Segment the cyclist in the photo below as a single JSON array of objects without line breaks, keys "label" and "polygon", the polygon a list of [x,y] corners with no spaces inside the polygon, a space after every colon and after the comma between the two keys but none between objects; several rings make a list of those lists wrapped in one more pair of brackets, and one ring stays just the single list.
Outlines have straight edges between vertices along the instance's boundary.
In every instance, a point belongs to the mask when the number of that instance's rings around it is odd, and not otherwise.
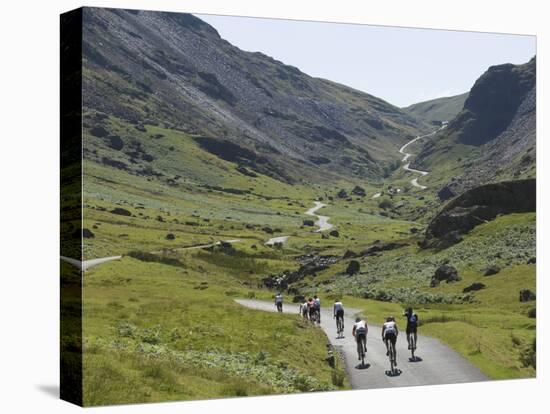
[{"label": "cyclist", "polygon": [[300,304],[299,311],[303,318],[307,320],[308,318],[308,302],[304,297],[303,303]]},{"label": "cyclist", "polygon": [[368,331],[368,327],[366,321],[361,319],[362,318],[357,317],[354,325],[352,329],[352,334],[356,339],[358,352],[359,360],[361,360],[361,353],[360,351],[362,346],[363,353],[367,353],[366,340]]},{"label": "cyclist", "polygon": [[308,300],[307,304],[309,316],[309,320],[314,322],[315,320],[316,315],[316,311],[314,299],[310,297]]},{"label": "cyclist", "polygon": [[317,295],[314,295],[314,300],[315,308],[317,315],[317,321],[320,325],[321,321],[321,303],[320,298],[317,297]]},{"label": "cyclist", "polygon": [[283,297],[281,293],[280,292],[276,294],[275,299],[275,304],[278,311],[278,312],[282,312],[283,304]]},{"label": "cyclist", "polygon": [[398,334],[398,329],[397,325],[393,316],[389,316],[386,321],[383,325],[382,330],[382,339],[385,343],[387,350],[387,355],[388,357],[390,352],[389,349],[389,342],[391,341],[394,351],[395,365],[397,365],[397,357],[396,342]]},{"label": "cyclist", "polygon": [[411,306],[404,311],[403,316],[407,317],[406,336],[407,334],[408,347],[409,351],[411,348],[411,344],[410,337],[412,333],[414,336],[414,343],[417,344],[417,335],[418,317],[416,313],[414,313]]},{"label": "cyclist", "polygon": [[[341,329],[343,332],[344,326],[344,308],[342,302],[336,298],[333,309],[334,318],[336,319],[336,323],[337,329],[338,331],[338,324],[340,320],[341,322]],[[341,332],[336,332],[339,333]]]}]

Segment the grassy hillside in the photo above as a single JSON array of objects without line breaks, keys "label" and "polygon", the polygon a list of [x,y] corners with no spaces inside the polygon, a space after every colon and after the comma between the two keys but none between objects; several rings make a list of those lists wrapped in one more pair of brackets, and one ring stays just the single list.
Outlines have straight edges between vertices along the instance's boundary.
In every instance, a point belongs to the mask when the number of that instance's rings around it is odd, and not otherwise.
[{"label": "grassy hillside", "polygon": [[438,98],[414,104],[404,108],[403,109],[430,123],[434,123],[449,122],[463,109],[464,103],[468,96],[468,93],[464,93],[456,96]]}]

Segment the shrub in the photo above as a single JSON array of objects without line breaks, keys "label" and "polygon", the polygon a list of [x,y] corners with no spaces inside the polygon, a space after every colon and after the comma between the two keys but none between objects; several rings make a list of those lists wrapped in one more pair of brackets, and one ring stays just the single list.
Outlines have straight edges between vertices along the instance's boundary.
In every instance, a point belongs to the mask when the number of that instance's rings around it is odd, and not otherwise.
[{"label": "shrub", "polygon": [[393,207],[393,203],[388,199],[384,199],[379,202],[378,207],[385,210],[387,209],[391,209]]},{"label": "shrub", "polygon": [[117,326],[116,329],[118,335],[122,337],[127,337],[132,338],[134,337],[136,332],[137,332],[137,327],[131,323],[127,321],[120,321]]},{"label": "shrub", "polygon": [[351,260],[348,265],[346,269],[346,273],[349,275],[353,275],[359,272],[360,270],[360,264],[359,262],[355,260]]}]

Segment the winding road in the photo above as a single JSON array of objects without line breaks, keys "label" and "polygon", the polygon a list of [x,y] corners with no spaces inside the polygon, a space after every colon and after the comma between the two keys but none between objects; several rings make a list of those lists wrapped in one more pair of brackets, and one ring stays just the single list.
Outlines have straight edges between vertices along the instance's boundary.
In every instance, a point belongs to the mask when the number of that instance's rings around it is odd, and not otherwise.
[{"label": "winding road", "polygon": [[434,135],[438,132],[446,127],[446,125],[444,125],[436,130],[428,134],[421,136],[416,137],[405,144],[399,149],[399,153],[403,154],[402,162],[406,163],[402,168],[406,171],[419,174],[422,176],[420,177],[416,177],[410,181],[413,186],[419,188],[423,190],[427,188],[427,186],[422,185],[418,183],[418,179],[427,175],[428,175],[428,172],[414,169],[410,167],[411,161],[407,162],[409,158],[414,154],[410,153],[406,153],[404,149],[410,145],[421,139],[429,137]]},{"label": "winding road", "polygon": [[333,225],[331,223],[327,223],[330,217],[326,216],[318,215],[317,216],[316,211],[328,205],[322,203],[318,201],[314,201],[315,206],[311,208],[304,213],[305,215],[314,216],[318,219],[314,224],[320,228],[315,232],[322,232],[333,228]]},{"label": "winding road", "polygon": [[[60,256],[60,259],[74,266],[83,271],[87,271],[91,268],[104,263],[115,260],[121,260],[122,255],[100,258],[83,261],[64,256]],[[315,232],[321,232],[333,228],[332,224],[328,223],[329,217],[315,214],[317,210],[327,205],[315,200],[315,205],[304,213],[304,214],[317,217],[319,219],[314,223],[320,228]],[[241,239],[232,239],[219,241],[208,244],[176,248],[172,250],[181,251],[199,249],[211,247],[219,245],[222,243],[237,243],[241,241]],[[279,236],[270,239],[264,244],[270,246],[276,243],[285,243],[290,236]],[[154,251],[153,254],[161,253],[161,251]]]},{"label": "winding road", "polygon": [[[400,332],[397,344],[397,350],[398,374],[394,376],[389,375],[389,363],[385,347],[381,339],[381,326],[369,324],[369,329],[365,362],[365,367],[361,367],[357,357],[357,347],[351,331],[354,322],[353,315],[359,311],[355,309],[346,309],[346,315],[344,319],[345,335],[343,339],[336,339],[336,329],[331,308],[322,308],[321,327],[327,335],[332,345],[341,352],[344,358],[347,373],[353,389],[369,389],[407,386],[449,384],[484,381],[489,380],[484,374],[457,353],[436,339],[418,334],[417,361],[411,361],[404,330]],[[244,299],[235,301],[244,306],[258,310],[276,312],[275,305],[271,302]],[[298,315],[299,305],[285,303],[283,307],[284,312]]]}]

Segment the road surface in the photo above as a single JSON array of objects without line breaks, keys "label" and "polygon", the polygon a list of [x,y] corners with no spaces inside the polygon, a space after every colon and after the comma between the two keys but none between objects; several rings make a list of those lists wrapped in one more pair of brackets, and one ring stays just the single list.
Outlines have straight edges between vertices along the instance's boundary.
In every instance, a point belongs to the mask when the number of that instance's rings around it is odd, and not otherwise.
[{"label": "road surface", "polygon": [[304,213],[305,215],[314,216],[318,219],[314,224],[320,228],[315,232],[322,232],[333,228],[333,224],[327,223],[330,217],[326,216],[318,215],[317,216],[316,211],[326,206],[327,205],[318,201],[314,201],[315,206],[311,208]]},{"label": "road surface", "polygon": [[270,246],[274,245],[276,243],[280,243],[284,244],[290,236],[281,236],[277,237],[271,238],[265,243],[265,245]]},{"label": "road surface", "polygon": [[416,137],[402,146],[399,150],[400,153],[404,155],[402,162],[406,163],[402,168],[407,171],[421,175],[421,177],[416,177],[410,181],[413,186],[419,188],[423,190],[427,188],[427,187],[418,183],[418,179],[427,175],[428,175],[428,172],[414,169],[410,167],[411,162],[407,162],[412,155],[411,153],[406,153],[405,151],[406,147],[423,138],[429,137],[435,135],[439,131],[445,128],[445,125],[438,129],[428,134],[421,136]]},{"label": "road surface", "polygon": [[[354,321],[353,314],[358,310],[346,309],[346,315],[344,319],[345,331],[345,338],[336,340],[336,331],[335,322],[332,315],[332,309],[322,308],[321,327],[327,335],[331,343],[343,354],[347,372],[352,388],[357,389],[369,389],[406,386],[448,384],[484,381],[489,379],[457,353],[436,339],[420,335],[418,337],[417,361],[411,361],[403,325],[397,341],[397,350],[398,374],[394,376],[389,375],[389,362],[384,344],[381,339],[381,327],[368,323],[369,329],[367,344],[367,352],[363,369],[358,361],[356,344],[351,332]],[[250,308],[267,311],[276,312],[274,303],[270,302],[253,300],[236,300],[240,304]],[[298,314],[299,305],[285,303],[283,309],[285,313]],[[398,319],[398,326],[404,324]]]},{"label": "road surface", "polygon": [[94,267],[103,263],[115,260],[119,260],[123,257],[119,255],[120,256],[114,256],[94,259],[82,261],[64,256],[60,256],[61,260],[73,265],[83,271],[86,271],[93,267]]}]

